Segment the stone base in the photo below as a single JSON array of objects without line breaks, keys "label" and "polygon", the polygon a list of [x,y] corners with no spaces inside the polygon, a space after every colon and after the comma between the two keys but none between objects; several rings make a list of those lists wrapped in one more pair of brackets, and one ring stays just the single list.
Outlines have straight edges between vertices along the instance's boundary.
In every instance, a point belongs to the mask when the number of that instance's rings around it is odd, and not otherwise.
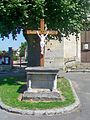
[{"label": "stone base", "polygon": [[26,101],[30,100],[37,101],[47,101],[58,100],[62,100],[62,96],[61,96],[60,92],[57,91],[53,92],[48,89],[39,89],[41,90],[37,89],[33,89],[35,90],[31,90],[31,93],[30,91],[26,91],[24,92],[22,100],[26,100]]}]

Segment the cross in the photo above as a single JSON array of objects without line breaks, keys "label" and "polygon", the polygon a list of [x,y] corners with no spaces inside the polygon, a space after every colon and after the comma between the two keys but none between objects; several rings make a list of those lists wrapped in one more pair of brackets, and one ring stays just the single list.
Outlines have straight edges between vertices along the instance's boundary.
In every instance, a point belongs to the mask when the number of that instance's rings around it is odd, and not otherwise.
[{"label": "cross", "polygon": [[[41,19],[40,22],[40,30],[30,30],[26,30],[26,34],[37,34],[37,31],[38,31],[39,34],[44,34],[42,35],[47,34],[47,31],[43,28],[45,28],[44,19]],[[40,66],[44,66],[44,55],[42,54],[40,54]],[[57,35],[59,33],[57,31],[53,30],[49,30],[48,33],[50,35]]]}]

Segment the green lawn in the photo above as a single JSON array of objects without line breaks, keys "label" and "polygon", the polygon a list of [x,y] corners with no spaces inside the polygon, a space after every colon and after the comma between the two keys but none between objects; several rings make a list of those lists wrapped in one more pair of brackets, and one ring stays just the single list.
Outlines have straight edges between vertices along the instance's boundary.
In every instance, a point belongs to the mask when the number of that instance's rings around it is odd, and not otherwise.
[{"label": "green lawn", "polygon": [[58,90],[61,90],[63,95],[65,98],[65,100],[64,101],[60,101],[46,102],[30,102],[20,101],[18,100],[18,96],[19,96],[21,92],[21,88],[27,83],[24,82],[25,78],[23,77],[0,77],[0,96],[2,101],[7,105],[18,108],[27,109],[49,109],[53,108],[64,107],[69,105],[75,102],[75,99],[74,99],[72,91],[69,83],[68,80],[67,80],[64,78],[59,78],[58,81]]}]

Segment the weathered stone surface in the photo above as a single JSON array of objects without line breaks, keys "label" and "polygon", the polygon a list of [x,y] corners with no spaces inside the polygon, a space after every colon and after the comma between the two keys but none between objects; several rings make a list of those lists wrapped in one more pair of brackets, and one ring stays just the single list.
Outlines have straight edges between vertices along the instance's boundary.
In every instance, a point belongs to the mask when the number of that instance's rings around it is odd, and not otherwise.
[{"label": "weathered stone surface", "polygon": [[57,91],[57,74],[59,70],[55,68],[39,67],[28,67],[27,69],[26,67],[27,77],[27,91],[24,92],[23,97],[24,100],[31,100],[29,99],[36,100],[42,100],[40,101],[47,100],[55,100],[59,99],[59,100],[61,99],[60,95]]},{"label": "weathered stone surface", "polygon": [[27,90],[30,91],[32,90],[30,89],[50,89],[52,91],[57,91],[57,74],[59,70],[59,69],[54,68],[40,67],[28,67],[27,69],[26,67],[27,77]]},{"label": "weathered stone surface", "polygon": [[23,100],[29,100],[42,101],[55,100],[61,100],[61,94],[58,92],[45,91],[45,90],[40,92],[40,91],[37,90],[37,92],[32,92],[34,91],[30,92],[26,91],[23,95]]},{"label": "weathered stone surface", "polygon": [[44,66],[47,67],[54,67],[58,68],[56,67],[63,68],[64,62],[64,40],[61,41],[61,42],[58,40],[49,39],[51,40],[47,41],[47,44],[45,46],[45,54],[44,59],[45,57],[44,63],[45,61]]}]

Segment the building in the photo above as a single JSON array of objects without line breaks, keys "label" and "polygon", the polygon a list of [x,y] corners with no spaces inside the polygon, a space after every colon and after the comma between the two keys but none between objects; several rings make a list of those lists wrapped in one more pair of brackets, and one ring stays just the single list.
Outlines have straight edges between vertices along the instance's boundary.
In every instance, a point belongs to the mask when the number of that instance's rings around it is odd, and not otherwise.
[{"label": "building", "polygon": [[77,40],[75,35],[70,35],[68,39],[67,39],[64,37],[63,37],[61,42],[60,42],[57,40],[52,40],[48,41],[46,46],[45,53],[45,66],[54,67],[64,68],[67,67],[76,67],[83,63],[90,63],[90,31],[83,31],[85,32],[80,32],[82,33],[78,34],[78,38]]}]

